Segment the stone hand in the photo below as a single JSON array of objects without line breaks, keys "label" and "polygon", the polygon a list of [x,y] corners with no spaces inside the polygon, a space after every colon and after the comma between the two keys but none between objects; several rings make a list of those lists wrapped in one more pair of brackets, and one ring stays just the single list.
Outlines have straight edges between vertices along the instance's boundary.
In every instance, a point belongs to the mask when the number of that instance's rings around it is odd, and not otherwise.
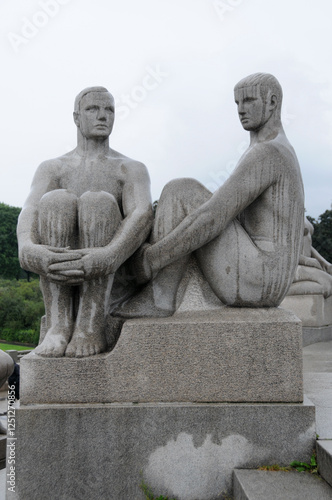
[{"label": "stone hand", "polygon": [[138,284],[142,284],[146,283],[151,280],[153,275],[152,270],[149,259],[149,249],[151,248],[151,244],[145,243],[136,252],[133,257],[132,262],[132,268],[136,278]]},{"label": "stone hand", "polygon": [[302,265],[312,267],[314,267],[320,270],[322,270],[322,266],[321,265],[316,258],[309,257],[302,255],[300,257],[299,264]]},{"label": "stone hand", "polygon": [[113,272],[112,265],[112,260],[105,248],[99,248],[81,249],[73,251],[69,255],[71,257],[79,253],[79,258],[75,259],[71,258],[66,260],[62,259],[60,261],[49,266],[49,273],[47,274],[47,278],[54,282],[72,285],[78,285],[84,282],[83,281],[96,278],[100,276],[104,276]]},{"label": "stone hand", "polygon": [[328,264],[328,265],[323,266],[323,270],[327,273],[331,275],[332,275],[332,264]]},{"label": "stone hand", "polygon": [[20,255],[20,262],[23,269],[28,269],[40,275],[45,276],[49,275],[50,268],[53,264],[81,259],[81,254],[77,251],[73,251],[68,248],[61,248],[44,245],[31,244],[22,248]]}]

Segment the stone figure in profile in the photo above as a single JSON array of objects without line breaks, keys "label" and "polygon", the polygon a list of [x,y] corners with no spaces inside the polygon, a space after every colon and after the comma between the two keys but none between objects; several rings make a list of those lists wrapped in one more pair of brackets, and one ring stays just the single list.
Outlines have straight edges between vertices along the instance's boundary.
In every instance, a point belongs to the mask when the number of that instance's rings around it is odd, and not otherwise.
[{"label": "stone figure in profile", "polygon": [[114,123],[114,98],[104,87],[92,87],[84,90],[77,96],[75,103],[74,120],[77,127],[78,141],[76,149],[58,158],[46,161],[40,165],[34,177],[30,193],[19,218],[18,229],[19,255],[22,268],[39,274],[46,312],[46,336],[35,352],[40,355],[52,357],[68,356],[73,357],[89,356],[104,351],[106,347],[105,328],[115,272],[140,246],[146,239],[151,229],[152,215],[149,177],[145,166],[109,148],[109,137]]},{"label": "stone figure in profile", "polygon": [[219,299],[227,305],[241,307],[271,307],[279,305],[290,287],[299,259],[302,243],[304,212],[304,195],[300,169],[296,155],[284,132],[281,121],[282,88],[273,75],[257,73],[243,79],[235,87],[235,99],[241,124],[250,134],[250,144],[232,174],[224,184],[213,194],[194,179],[180,179],[172,181],[164,187],[158,206],[150,240],[136,255],[136,270],[140,272],[140,282],[149,282],[142,291],[116,310],[113,314],[124,318],[158,316],[169,316],[174,314],[178,289],[190,257],[194,255],[204,276]]},{"label": "stone figure in profile", "polygon": [[321,254],[312,246],[312,237],[314,230],[314,228],[310,221],[305,216],[304,233],[302,252],[300,256],[299,263],[296,270],[293,283],[291,284],[288,295],[296,295],[321,294],[326,298],[332,295],[332,264],[325,260]]}]

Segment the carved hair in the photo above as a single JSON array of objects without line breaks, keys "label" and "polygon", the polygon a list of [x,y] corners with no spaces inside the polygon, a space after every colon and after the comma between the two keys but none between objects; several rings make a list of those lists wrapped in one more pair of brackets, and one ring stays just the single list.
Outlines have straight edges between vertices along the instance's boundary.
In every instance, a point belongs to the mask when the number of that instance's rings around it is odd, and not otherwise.
[{"label": "carved hair", "polygon": [[250,87],[254,87],[259,86],[261,96],[264,102],[266,98],[269,91],[277,97],[278,109],[281,109],[282,97],[283,95],[281,86],[277,79],[273,75],[266,73],[256,73],[246,77],[236,84],[234,91],[236,91]]},{"label": "carved hair", "polygon": [[109,94],[114,102],[114,99],[111,93],[104,87],[98,86],[94,86],[96,87],[89,87],[81,91],[77,96],[75,100],[74,109],[74,113],[79,113],[80,109],[80,105],[82,98],[86,95],[91,92],[105,92]]}]

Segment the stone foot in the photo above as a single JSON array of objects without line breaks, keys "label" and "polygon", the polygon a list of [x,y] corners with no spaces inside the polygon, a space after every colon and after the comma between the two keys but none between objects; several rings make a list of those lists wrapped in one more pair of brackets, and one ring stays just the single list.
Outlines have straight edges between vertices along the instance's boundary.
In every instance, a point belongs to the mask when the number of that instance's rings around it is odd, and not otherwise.
[{"label": "stone foot", "polygon": [[74,357],[78,358],[92,356],[106,351],[106,342],[104,338],[101,334],[99,335],[81,332],[75,332],[72,339],[69,344],[66,350],[65,355],[68,357]]},{"label": "stone foot", "polygon": [[124,304],[117,308],[113,311],[112,315],[116,317],[120,317],[124,319],[141,318],[168,317],[174,315],[174,309],[167,309],[159,308],[155,303],[153,295],[153,284],[149,283],[146,287],[142,289],[139,293],[130,299]]},{"label": "stone foot", "polygon": [[71,331],[68,332],[64,331],[59,331],[53,328],[51,328],[46,334],[45,338],[40,345],[35,348],[34,353],[45,357],[63,357],[65,353],[71,335]]}]

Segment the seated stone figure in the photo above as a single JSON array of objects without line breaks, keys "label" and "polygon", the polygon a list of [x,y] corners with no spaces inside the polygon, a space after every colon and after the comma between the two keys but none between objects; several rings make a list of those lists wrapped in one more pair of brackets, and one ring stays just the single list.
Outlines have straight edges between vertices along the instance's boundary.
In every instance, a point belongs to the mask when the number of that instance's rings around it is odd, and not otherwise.
[{"label": "seated stone figure", "polygon": [[104,333],[115,271],[139,248],[146,239],[151,229],[152,215],[149,177],[145,166],[109,148],[109,137],[114,123],[114,98],[104,87],[92,87],[82,91],[75,100],[74,118],[78,135],[77,149],[60,157],[42,163],[35,174],[30,193],[20,216],[18,226],[19,255],[22,268],[39,273],[46,311],[46,336],[35,352],[41,356],[59,357],[63,356],[80,357],[92,355],[104,351],[107,346]]},{"label": "seated stone figure", "polygon": [[326,298],[332,295],[332,264],[326,261],[312,245],[312,237],[314,229],[309,220],[305,217],[304,235],[302,252],[300,256],[299,263],[295,273],[294,280],[289,289],[288,295],[309,295],[322,294]]},{"label": "seated stone figure", "polygon": [[198,182],[192,179],[182,179],[171,181],[163,190],[156,213],[151,239],[136,255],[136,270],[140,269],[142,282],[151,280],[142,291],[112,313],[124,318],[138,317],[169,316],[174,313],[178,288],[190,257],[194,255],[204,276],[219,299],[227,305],[241,307],[269,307],[278,306],[286,294],[293,279],[302,245],[304,206],[303,186],[300,169],[296,155],[285,134],[281,122],[282,89],[276,78],[271,75],[258,73],[241,80],[235,87],[235,98],[241,123],[244,129],[250,132],[250,144],[229,179],[213,194]]}]

